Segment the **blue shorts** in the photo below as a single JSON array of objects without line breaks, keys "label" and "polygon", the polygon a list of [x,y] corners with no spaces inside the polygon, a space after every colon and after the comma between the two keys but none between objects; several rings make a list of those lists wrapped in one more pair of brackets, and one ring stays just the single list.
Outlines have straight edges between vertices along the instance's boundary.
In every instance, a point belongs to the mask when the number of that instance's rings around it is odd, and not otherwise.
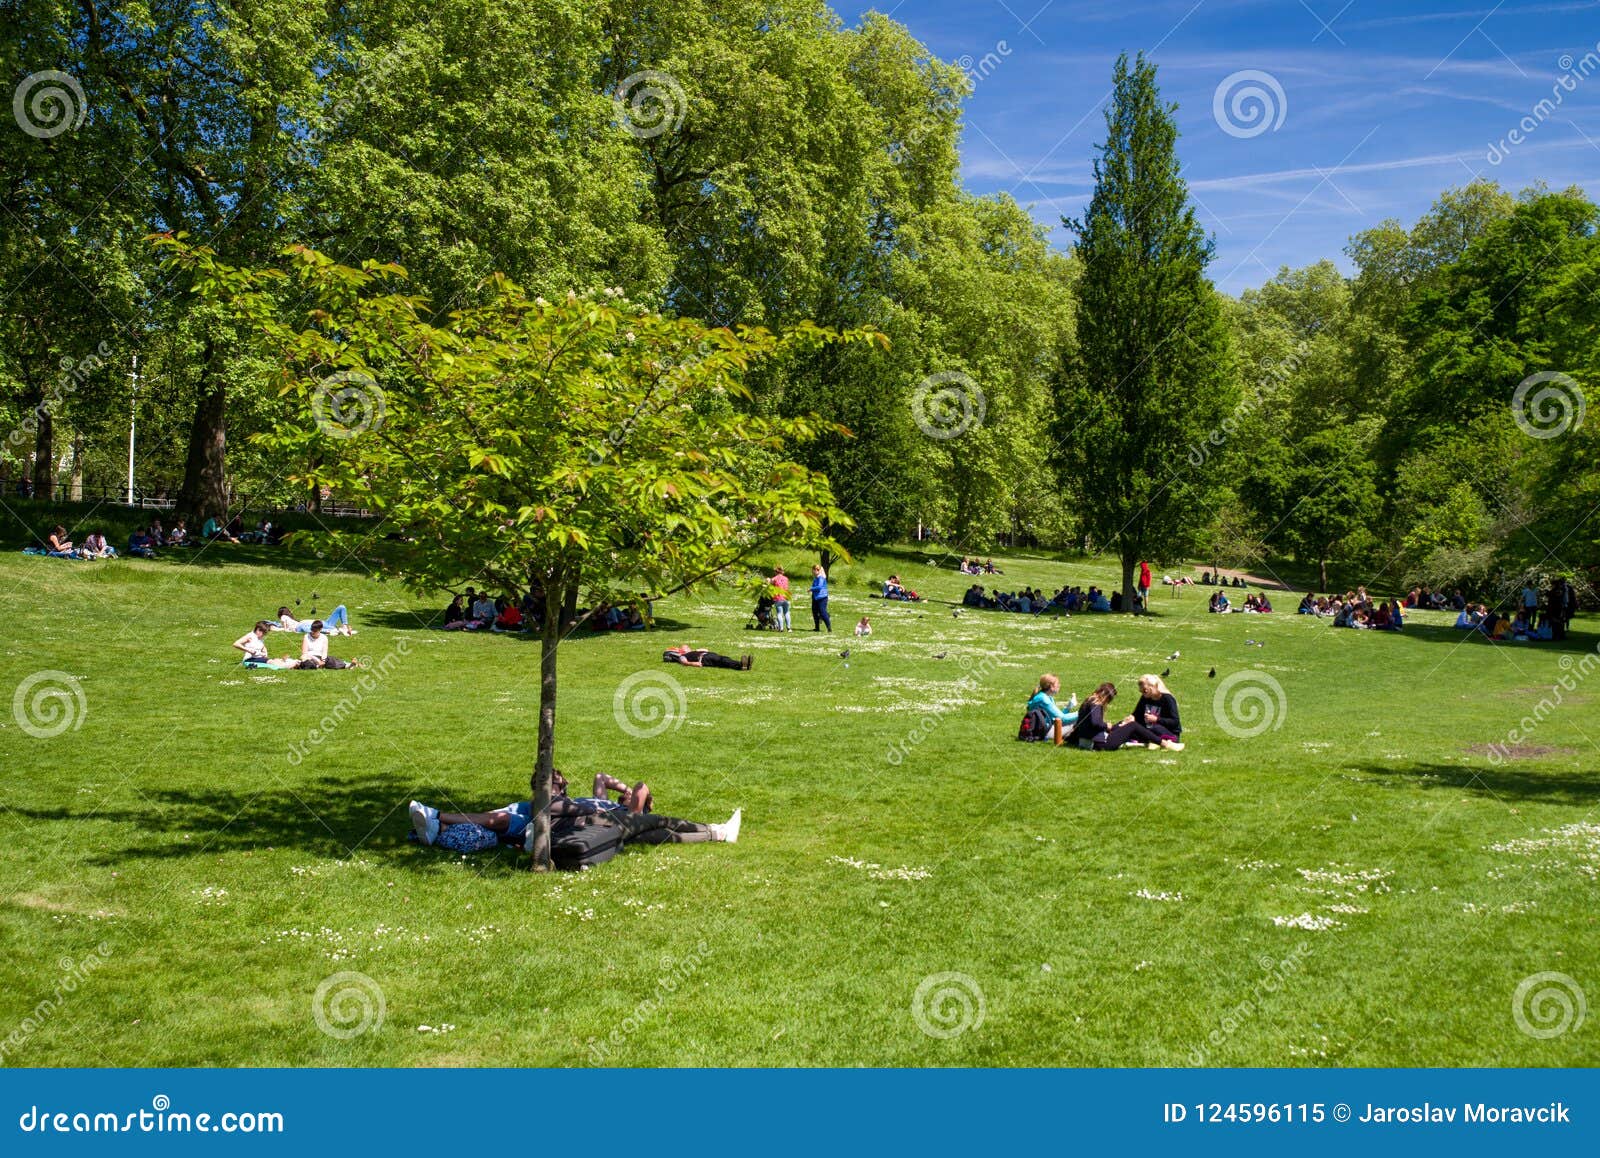
[{"label": "blue shorts", "polygon": [[522,836],[526,830],[531,818],[531,806],[529,801],[523,800],[508,805],[496,812],[508,815],[508,826],[506,831],[503,835],[508,838],[514,838]]}]

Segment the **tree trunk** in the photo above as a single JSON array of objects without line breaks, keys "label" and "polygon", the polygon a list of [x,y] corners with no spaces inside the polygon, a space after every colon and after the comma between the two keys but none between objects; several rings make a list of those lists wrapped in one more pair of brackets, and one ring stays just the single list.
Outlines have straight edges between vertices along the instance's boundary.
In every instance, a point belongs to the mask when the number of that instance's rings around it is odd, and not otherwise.
[{"label": "tree trunk", "polygon": [[53,433],[53,417],[49,410],[49,398],[42,395],[35,409],[37,424],[35,435],[35,459],[33,467],[33,482],[35,497],[50,501],[54,500],[54,488],[56,473]]},{"label": "tree trunk", "polygon": [[1138,554],[1125,548],[1121,553],[1122,577],[1122,608],[1124,612],[1133,612],[1135,607],[1134,593],[1136,589],[1135,582],[1135,573],[1138,561]]},{"label": "tree trunk", "polygon": [[1327,571],[1326,560],[1326,556],[1319,556],[1318,564],[1319,570],[1319,578],[1320,590],[1325,593],[1328,591]]},{"label": "tree trunk", "polygon": [[84,471],[83,461],[84,451],[84,440],[82,434],[75,434],[72,442],[71,477],[69,497],[72,502],[79,502],[83,501]]},{"label": "tree trunk", "polygon": [[536,766],[532,780],[531,819],[533,834],[530,869],[534,871],[547,871],[551,868],[549,807],[552,800],[557,683],[557,654],[562,634],[562,624],[555,610],[564,604],[572,590],[553,576],[546,588],[547,597],[546,610],[541,627],[540,692]]},{"label": "tree trunk", "polygon": [[183,485],[178,504],[199,523],[210,517],[226,519],[227,499],[225,485],[226,383],[211,365],[213,355],[209,343],[202,358],[202,387],[191,430]]}]

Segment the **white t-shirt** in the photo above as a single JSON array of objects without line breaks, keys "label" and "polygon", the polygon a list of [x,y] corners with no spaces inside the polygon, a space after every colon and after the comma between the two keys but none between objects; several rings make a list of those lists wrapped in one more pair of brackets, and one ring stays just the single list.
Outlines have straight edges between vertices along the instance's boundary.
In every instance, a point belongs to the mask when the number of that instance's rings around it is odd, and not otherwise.
[{"label": "white t-shirt", "polygon": [[475,602],[472,607],[472,618],[477,619],[495,619],[497,614],[493,600],[482,598]]},{"label": "white t-shirt", "polygon": [[314,635],[308,633],[304,638],[302,644],[302,660],[313,658],[326,660],[328,653],[328,637],[325,633]]},{"label": "white t-shirt", "polygon": [[243,648],[248,656],[265,660],[268,654],[264,641],[252,631],[244,635],[236,642],[235,646]]},{"label": "white t-shirt", "polygon": [[299,621],[289,614],[280,615],[278,622],[282,629],[291,631],[296,630],[300,626]]}]

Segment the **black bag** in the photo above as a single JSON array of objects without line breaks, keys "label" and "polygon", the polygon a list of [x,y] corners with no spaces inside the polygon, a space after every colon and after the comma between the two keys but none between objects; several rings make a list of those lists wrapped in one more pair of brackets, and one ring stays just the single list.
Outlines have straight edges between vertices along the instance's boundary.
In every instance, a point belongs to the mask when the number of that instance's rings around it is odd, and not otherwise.
[{"label": "black bag", "polygon": [[1032,742],[1044,741],[1052,737],[1055,721],[1043,708],[1035,708],[1026,712],[1019,727],[1018,740]]},{"label": "black bag", "polygon": [[551,859],[558,870],[576,871],[604,863],[614,857],[622,850],[625,840],[625,832],[621,827],[603,816],[590,817],[585,823],[552,833]]}]

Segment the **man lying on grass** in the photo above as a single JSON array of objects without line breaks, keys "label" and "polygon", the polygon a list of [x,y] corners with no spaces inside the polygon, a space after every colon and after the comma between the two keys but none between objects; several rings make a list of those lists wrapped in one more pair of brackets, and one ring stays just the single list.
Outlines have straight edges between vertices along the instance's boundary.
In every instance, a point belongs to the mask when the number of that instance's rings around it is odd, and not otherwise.
[{"label": "man lying on grass", "polygon": [[[553,833],[599,817],[624,829],[625,839],[651,843],[737,842],[742,821],[742,810],[736,810],[730,820],[721,824],[704,824],[653,814],[653,794],[643,781],[631,787],[606,773],[596,774],[592,797],[571,798],[567,794],[567,781],[559,771],[553,773],[551,811]],[[414,800],[409,805],[412,827],[422,844],[460,851],[478,851],[494,843],[526,845],[532,834],[530,800],[521,800],[492,811],[473,813],[443,812]],[[618,800],[610,800],[610,792],[617,791]]]},{"label": "man lying on grass", "polygon": [[753,657],[745,654],[739,661],[706,649],[697,649],[685,644],[663,651],[663,661],[690,667],[715,667],[733,670],[750,670],[753,663]]}]

